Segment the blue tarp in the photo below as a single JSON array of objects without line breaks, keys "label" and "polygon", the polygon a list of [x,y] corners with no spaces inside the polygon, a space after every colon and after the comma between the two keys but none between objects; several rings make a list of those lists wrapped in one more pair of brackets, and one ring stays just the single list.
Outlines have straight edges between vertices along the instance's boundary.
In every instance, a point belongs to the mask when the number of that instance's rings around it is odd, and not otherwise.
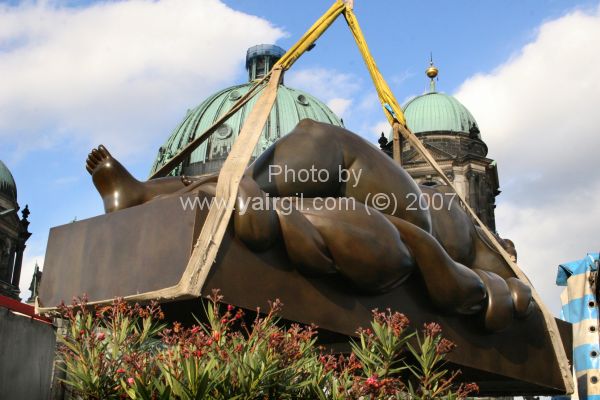
[{"label": "blue tarp", "polygon": [[562,308],[561,313],[562,319],[573,324],[573,356],[578,396],[572,396],[579,399],[600,400],[600,341],[598,321],[598,306],[593,283],[596,278],[599,261],[599,253],[589,253],[582,259],[562,264],[558,268],[556,282],[557,286],[567,286],[561,295]]}]

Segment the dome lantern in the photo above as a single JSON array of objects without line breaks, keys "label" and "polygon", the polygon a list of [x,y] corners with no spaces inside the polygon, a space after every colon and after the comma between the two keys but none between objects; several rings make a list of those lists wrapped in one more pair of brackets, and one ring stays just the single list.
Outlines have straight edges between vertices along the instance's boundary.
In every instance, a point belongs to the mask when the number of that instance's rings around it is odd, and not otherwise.
[{"label": "dome lantern", "polygon": [[271,69],[276,62],[285,54],[285,50],[278,46],[270,44],[261,44],[248,48],[246,56],[246,67],[248,74],[250,83],[251,81],[263,78]]}]

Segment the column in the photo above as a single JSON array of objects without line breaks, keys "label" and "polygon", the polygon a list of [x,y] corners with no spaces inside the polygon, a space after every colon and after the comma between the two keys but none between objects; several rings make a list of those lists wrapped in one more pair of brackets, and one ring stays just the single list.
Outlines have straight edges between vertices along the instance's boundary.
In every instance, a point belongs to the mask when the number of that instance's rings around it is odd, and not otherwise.
[{"label": "column", "polygon": [[17,243],[16,256],[13,269],[12,278],[12,285],[19,288],[19,284],[22,264],[23,257],[23,253],[26,247],[24,243]]}]

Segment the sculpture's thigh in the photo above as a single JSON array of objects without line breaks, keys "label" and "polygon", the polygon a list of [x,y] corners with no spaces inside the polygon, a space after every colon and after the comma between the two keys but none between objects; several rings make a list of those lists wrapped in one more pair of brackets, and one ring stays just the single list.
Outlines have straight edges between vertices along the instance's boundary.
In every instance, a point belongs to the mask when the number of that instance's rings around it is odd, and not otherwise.
[{"label": "sculpture's thigh", "polygon": [[296,241],[286,240],[300,230],[317,242],[314,248],[321,249],[323,256],[331,260],[332,267],[355,284],[361,290],[374,293],[386,291],[405,280],[416,267],[412,255],[402,240],[398,231],[382,214],[375,210],[367,208],[361,203],[338,198],[329,198],[325,199],[304,199],[297,209],[301,213],[279,211],[283,237],[289,254],[295,258],[308,252],[305,246],[296,245]]}]

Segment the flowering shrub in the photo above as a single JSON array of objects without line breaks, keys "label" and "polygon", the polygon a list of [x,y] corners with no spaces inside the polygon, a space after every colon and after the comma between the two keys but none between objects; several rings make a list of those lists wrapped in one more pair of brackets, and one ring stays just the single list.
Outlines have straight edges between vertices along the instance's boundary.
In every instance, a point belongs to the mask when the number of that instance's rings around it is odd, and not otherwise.
[{"label": "flowering shrub", "polygon": [[69,307],[61,305],[60,312],[70,325],[66,335],[59,337],[59,363],[66,372],[65,386],[76,398],[89,399],[375,399],[461,399],[478,390],[475,384],[455,384],[458,373],[444,370],[444,355],[453,350],[454,344],[441,337],[440,326],[434,323],[425,325],[422,332],[410,332],[408,319],[401,313],[374,310],[371,328],[359,330],[350,355],[335,355],[316,345],[316,328],[294,324],[287,328],[281,328],[277,314],[283,305],[276,299],[265,316],[258,313],[252,323],[247,322],[243,311],[230,305],[223,309],[222,297],[215,291],[206,309],[206,321],[186,328],[177,322],[168,327],[162,323],[164,316],[158,305],[153,303],[148,306],[131,305],[118,298],[111,306],[88,307],[84,298],[76,301]]}]

